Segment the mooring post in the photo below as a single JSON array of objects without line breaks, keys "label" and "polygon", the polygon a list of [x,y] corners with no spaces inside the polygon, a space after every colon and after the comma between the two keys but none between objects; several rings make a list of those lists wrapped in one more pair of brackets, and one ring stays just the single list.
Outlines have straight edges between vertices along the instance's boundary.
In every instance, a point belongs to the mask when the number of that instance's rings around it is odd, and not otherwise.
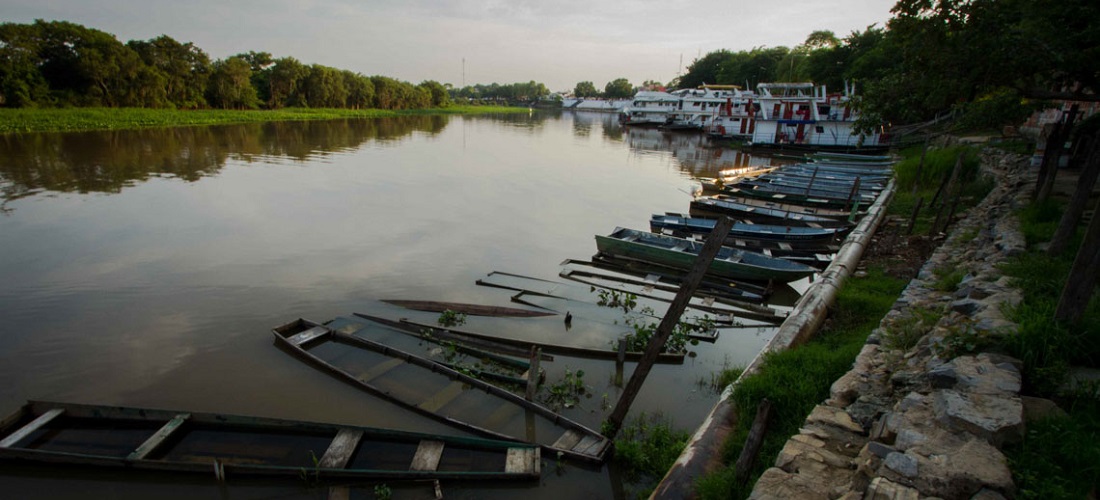
[{"label": "mooring post", "polygon": [[740,484],[744,484],[748,478],[750,471],[763,443],[767,431],[768,421],[772,412],[772,405],[768,399],[763,399],[758,406],[757,412],[741,452],[734,465],[735,479]]},{"label": "mooring post", "polygon": [[[1068,277],[1062,291],[1055,313],[1055,318],[1060,321],[1072,324],[1079,322],[1085,310],[1093,295],[1100,273],[1100,219],[1099,212],[1095,212],[1079,248]],[[1094,210],[1100,210],[1099,202]]]},{"label": "mooring post", "polygon": [[540,367],[541,349],[533,346],[530,349],[529,361],[530,365],[527,377],[527,382],[525,399],[529,401],[533,401],[539,384],[539,373]]},{"label": "mooring post", "polygon": [[918,191],[921,184],[921,177],[925,161],[926,155],[928,151],[930,141],[929,137],[925,142],[917,169],[913,184],[911,191],[911,194],[915,195]]},{"label": "mooring post", "polygon": [[914,229],[916,221],[922,207],[924,200],[924,196],[918,198],[917,202],[911,214],[907,231],[906,235],[911,235]]},{"label": "mooring post", "polygon": [[700,252],[694,261],[691,269],[685,277],[680,288],[669,307],[626,386],[623,393],[607,421],[609,429],[605,435],[612,439],[620,429],[628,411],[665,344],[676,326],[682,314],[714,258],[722,247],[723,235],[728,234],[733,226],[733,219],[726,217],[720,217],[711,233],[718,236],[707,239]]},{"label": "mooring post", "polygon": [[1066,248],[1071,238],[1075,232],[1100,173],[1100,132],[1097,132],[1094,136],[1085,165],[1078,178],[1077,186],[1069,204],[1064,212],[1057,230],[1050,243],[1047,254],[1053,257],[1061,254]]}]

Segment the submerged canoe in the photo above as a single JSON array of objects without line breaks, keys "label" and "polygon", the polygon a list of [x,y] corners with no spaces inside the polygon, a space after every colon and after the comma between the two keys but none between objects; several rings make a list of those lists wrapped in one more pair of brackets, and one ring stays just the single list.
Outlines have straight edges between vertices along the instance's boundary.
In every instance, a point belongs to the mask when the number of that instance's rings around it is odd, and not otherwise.
[{"label": "submerged canoe", "polygon": [[474,316],[507,317],[531,317],[552,316],[556,314],[552,312],[509,307],[462,303],[433,301],[386,299],[383,302],[413,310],[442,313],[447,311]]},{"label": "submerged canoe", "polygon": [[[410,409],[467,431],[495,438],[538,444],[552,453],[592,463],[602,463],[611,449],[611,441],[598,433],[541,405],[432,361],[356,336],[355,332],[367,327],[370,321],[357,316],[353,319],[338,319],[326,325],[303,319],[299,319],[273,329],[276,341],[297,356],[364,390]],[[533,419],[533,425],[528,425],[528,419]]]},{"label": "submerged canoe", "polygon": [[[701,242],[619,227],[608,236],[596,235],[598,252],[605,254],[656,263],[689,270],[703,247]],[[708,273],[729,278],[768,281],[772,280],[785,283],[813,275],[817,270],[812,267],[782,259],[769,257],[762,254],[726,247],[722,247],[708,268]]]},{"label": "submerged canoe", "polygon": [[527,444],[477,438],[457,437],[374,428],[219,414],[31,401],[0,422],[0,458],[34,462],[123,467],[133,469],[208,473],[213,470],[220,480],[229,474],[281,475],[298,478],[304,470],[323,478],[411,479],[537,479],[540,475],[540,448]]}]

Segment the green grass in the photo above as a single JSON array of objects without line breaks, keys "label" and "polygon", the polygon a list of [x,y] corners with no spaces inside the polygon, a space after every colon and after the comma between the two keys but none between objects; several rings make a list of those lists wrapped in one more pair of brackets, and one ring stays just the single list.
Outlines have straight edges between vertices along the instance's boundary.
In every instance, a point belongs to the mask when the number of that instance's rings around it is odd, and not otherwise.
[{"label": "green grass", "polygon": [[70,108],[16,109],[0,108],[0,134],[39,132],[64,132],[94,130],[111,130],[282,121],[322,120],[356,118],[373,118],[418,115],[509,113],[529,112],[526,108],[490,106],[453,106],[446,108],[424,109],[420,110],[332,109],[291,108],[276,110],[181,110],[138,108]]},{"label": "green grass", "polygon": [[[830,385],[848,371],[871,331],[879,324],[906,284],[904,280],[888,277],[879,269],[871,269],[865,278],[850,278],[839,293],[836,306],[826,327],[808,343],[794,349],[768,355],[760,371],[742,380],[735,390],[733,397],[738,410],[737,426],[724,446],[723,461],[727,466],[700,479],[697,484],[697,492],[701,498],[747,498],[756,479],[771,465],[789,437],[795,434],[813,407],[828,397]],[[766,397],[773,405],[773,419],[747,485],[736,485],[732,464],[740,453],[759,404]]]},{"label": "green grass", "polygon": [[[1029,425],[1024,441],[1006,449],[1018,490],[1017,499],[1083,499],[1100,485],[1100,402],[1086,393],[1066,393],[1063,389],[1071,366],[1100,367],[1100,295],[1094,295],[1081,322],[1073,325],[1058,323],[1052,319],[1065,282],[1071,269],[1074,250],[1054,259],[1039,250],[1032,250],[1000,266],[1002,270],[1023,291],[1023,301],[1008,312],[1008,318],[1020,325],[1018,331],[1004,340],[1004,349],[1024,362],[1023,378],[1025,394],[1054,399],[1061,407],[1069,409],[1067,416],[1052,418]],[[1028,207],[1019,213],[1022,229],[1030,245],[1050,240],[1063,210],[1058,202],[1049,202]],[[1082,237],[1079,231],[1068,248],[1077,249]]]},{"label": "green grass", "polygon": [[[897,191],[888,209],[888,214],[909,220],[916,205],[922,199],[920,211],[914,225],[913,234],[928,234],[938,213],[948,197],[941,193],[936,205],[930,207],[932,200],[943,181],[951,175],[957,158],[962,155],[963,163],[958,180],[958,197],[962,202],[956,212],[980,201],[993,187],[992,181],[979,175],[979,167],[978,148],[973,146],[960,146],[938,149],[930,149],[925,157],[925,163],[917,176],[923,146],[917,146],[900,151],[903,159],[895,165],[897,184]],[[949,205],[942,210],[950,210]]]},{"label": "green grass", "polygon": [[614,459],[621,467],[627,481],[640,489],[634,497],[647,498],[652,490],[680,455],[690,437],[689,433],[673,429],[671,420],[664,417],[660,414],[647,415],[643,413],[628,423],[619,433],[619,437],[615,439]]}]

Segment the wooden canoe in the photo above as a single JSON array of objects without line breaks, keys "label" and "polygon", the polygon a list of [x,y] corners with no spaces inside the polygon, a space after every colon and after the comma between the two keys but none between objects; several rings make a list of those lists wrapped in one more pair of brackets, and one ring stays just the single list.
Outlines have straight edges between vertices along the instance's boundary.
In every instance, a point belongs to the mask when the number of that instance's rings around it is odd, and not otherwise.
[{"label": "wooden canoe", "polygon": [[[554,454],[591,463],[603,463],[611,449],[612,441],[590,429],[539,404],[435,362],[353,335],[369,320],[356,316],[357,321],[348,320],[325,325],[301,318],[272,329],[279,345],[299,357],[361,389],[417,412],[470,432],[499,439],[535,443]],[[528,417],[534,420],[534,425],[527,425]]]},{"label": "wooden canoe", "polygon": [[[703,246],[701,242],[624,228],[617,228],[610,235],[596,235],[597,247],[600,253],[650,262],[683,269],[690,269]],[[707,274],[736,279],[771,281],[786,283],[810,276],[819,271],[809,266],[777,258],[768,257],[762,254],[726,247],[722,247],[708,268]]]},{"label": "wooden canoe", "polygon": [[0,423],[0,458],[30,462],[123,467],[129,469],[214,473],[221,481],[227,474],[280,475],[297,478],[304,472],[323,478],[414,479],[537,479],[540,475],[540,448],[522,443],[310,422],[182,411],[30,401]]},{"label": "wooden canoe", "polygon": [[474,316],[507,317],[531,317],[552,316],[557,313],[543,310],[535,310],[496,306],[450,302],[413,300],[385,299],[383,302],[413,310],[442,313],[447,311]]}]

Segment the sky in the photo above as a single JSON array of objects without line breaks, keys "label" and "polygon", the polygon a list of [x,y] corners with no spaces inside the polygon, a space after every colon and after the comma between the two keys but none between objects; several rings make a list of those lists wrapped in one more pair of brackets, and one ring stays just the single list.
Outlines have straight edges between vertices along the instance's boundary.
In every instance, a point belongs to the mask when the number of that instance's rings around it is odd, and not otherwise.
[{"label": "sky", "polygon": [[276,57],[292,56],[306,64],[319,64],[369,75],[383,75],[415,83],[431,80],[458,85],[539,81],[554,91],[571,90],[579,81],[591,81],[601,90],[608,81],[624,77],[636,86],[649,79],[667,83],[698,57],[719,49],[738,51],[756,47],[795,46],[814,30],[831,30],[840,38],[874,24],[883,27],[896,0],[790,0],[778,2],[746,2],[738,0],[640,0],[636,1],[570,0],[465,0],[445,1],[415,0],[0,0],[0,22],[30,23],[36,19],[68,21],[114,34],[121,42],[167,35],[180,42],[192,42],[216,60],[247,51],[265,51]]}]

